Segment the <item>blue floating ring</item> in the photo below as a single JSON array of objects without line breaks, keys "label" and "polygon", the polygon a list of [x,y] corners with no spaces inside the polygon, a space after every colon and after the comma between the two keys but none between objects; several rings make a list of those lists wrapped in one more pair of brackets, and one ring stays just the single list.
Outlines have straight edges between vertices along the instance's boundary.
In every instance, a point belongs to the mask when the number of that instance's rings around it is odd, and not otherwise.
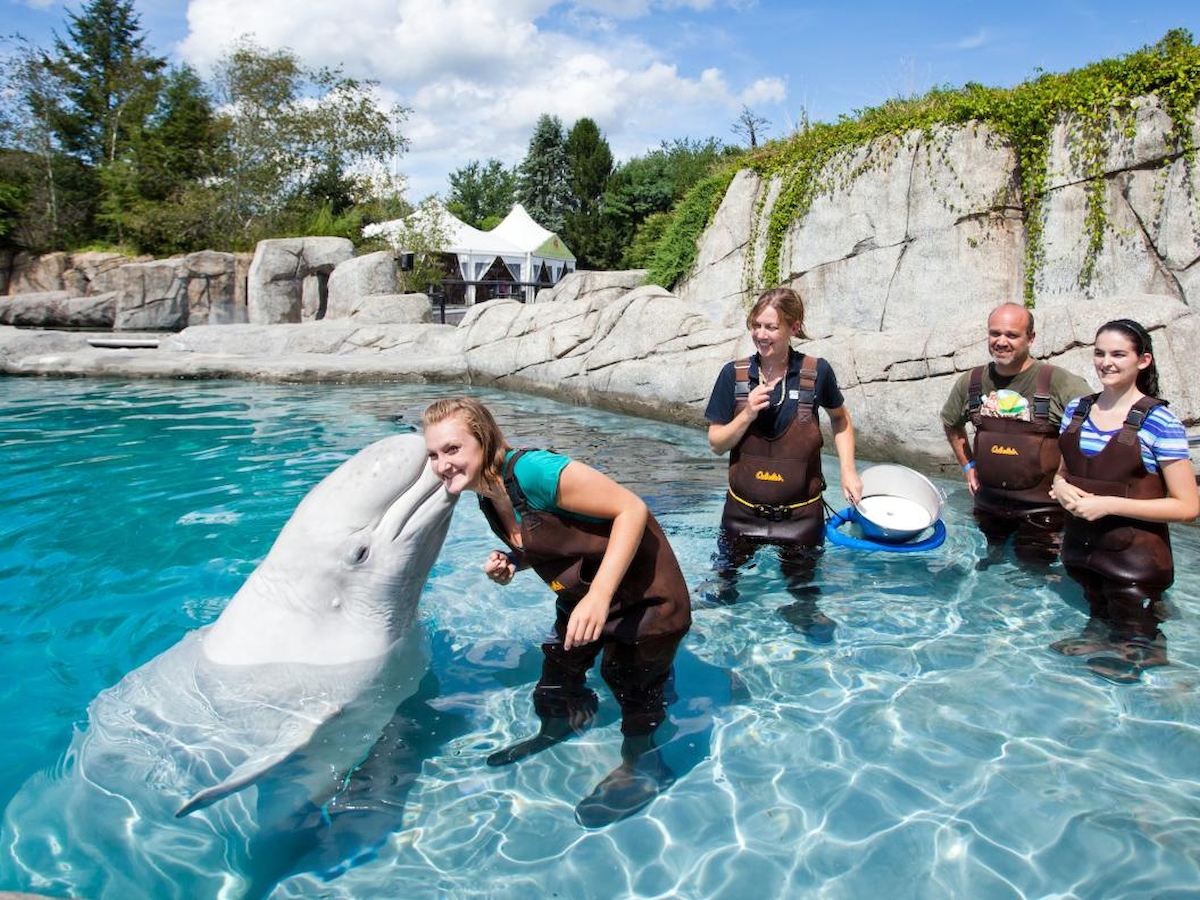
[{"label": "blue floating ring", "polygon": [[840,512],[834,512],[825,527],[826,537],[830,542],[838,545],[860,550],[904,553],[919,552],[935,549],[944,543],[947,533],[944,523],[939,519],[934,523],[932,535],[919,541],[893,543],[853,537],[840,531],[841,526],[852,521],[852,508],[848,507]]}]

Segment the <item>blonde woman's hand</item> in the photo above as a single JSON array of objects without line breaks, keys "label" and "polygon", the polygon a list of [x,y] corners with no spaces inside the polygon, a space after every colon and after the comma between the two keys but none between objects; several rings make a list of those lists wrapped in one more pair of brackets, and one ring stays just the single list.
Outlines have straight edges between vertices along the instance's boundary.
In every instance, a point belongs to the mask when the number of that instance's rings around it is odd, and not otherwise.
[{"label": "blonde woman's hand", "polygon": [[515,575],[516,567],[510,555],[503,551],[493,550],[490,554],[483,567],[486,575],[493,581],[502,585],[508,584]]},{"label": "blonde woman's hand", "polygon": [[598,639],[607,620],[611,601],[590,591],[576,606],[569,617],[564,638],[564,649],[568,650],[594,641]]}]

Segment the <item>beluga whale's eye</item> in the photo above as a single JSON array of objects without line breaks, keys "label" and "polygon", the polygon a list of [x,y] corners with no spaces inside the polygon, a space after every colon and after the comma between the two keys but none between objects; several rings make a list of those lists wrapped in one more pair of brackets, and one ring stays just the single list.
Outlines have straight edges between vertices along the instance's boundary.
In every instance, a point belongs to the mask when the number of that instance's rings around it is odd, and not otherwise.
[{"label": "beluga whale's eye", "polygon": [[345,556],[346,563],[353,566],[362,564],[370,557],[370,549],[369,544],[359,542],[350,545]]}]

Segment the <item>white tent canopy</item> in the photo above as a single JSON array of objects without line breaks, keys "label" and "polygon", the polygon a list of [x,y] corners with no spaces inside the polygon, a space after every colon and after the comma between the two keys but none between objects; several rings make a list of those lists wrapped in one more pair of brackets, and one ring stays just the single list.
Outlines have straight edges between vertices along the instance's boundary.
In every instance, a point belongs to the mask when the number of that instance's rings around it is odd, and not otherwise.
[{"label": "white tent canopy", "polygon": [[[401,252],[407,248],[397,246],[409,228],[446,233],[449,245],[442,249],[457,256],[460,277],[467,282],[480,281],[499,256],[515,281],[525,285],[526,301],[532,300],[539,274],[545,265],[552,285],[575,268],[575,257],[557,235],[535,222],[520,204],[516,204],[502,222],[490,231],[481,231],[459,220],[439,204],[428,204],[406,218],[365,226],[362,233],[367,237],[382,236]],[[422,229],[422,221],[431,216],[438,216],[438,221]]]}]

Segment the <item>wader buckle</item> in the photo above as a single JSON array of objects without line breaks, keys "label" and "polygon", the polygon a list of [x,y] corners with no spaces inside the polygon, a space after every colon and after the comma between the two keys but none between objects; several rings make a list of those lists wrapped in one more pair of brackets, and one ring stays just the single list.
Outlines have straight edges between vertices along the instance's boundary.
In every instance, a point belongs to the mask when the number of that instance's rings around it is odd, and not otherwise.
[{"label": "wader buckle", "polygon": [[791,520],[793,509],[789,506],[778,506],[766,504],[757,504],[753,506],[753,513],[758,517],[768,521],[777,522]]}]

